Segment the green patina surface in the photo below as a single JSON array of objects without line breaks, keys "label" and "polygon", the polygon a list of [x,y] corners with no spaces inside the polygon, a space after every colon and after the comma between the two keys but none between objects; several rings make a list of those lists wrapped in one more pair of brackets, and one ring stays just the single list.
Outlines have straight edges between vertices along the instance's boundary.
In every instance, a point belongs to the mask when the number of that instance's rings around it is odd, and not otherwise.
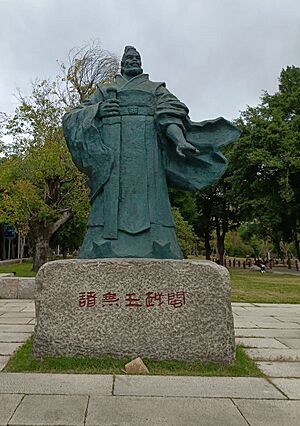
[{"label": "green patina surface", "polygon": [[168,91],[164,83],[150,81],[148,75],[143,73],[140,56],[134,47],[127,46],[122,59],[121,72],[112,83],[99,85],[91,98],[65,115],[63,121],[65,137],[75,163],[89,178],[91,209],[86,236],[80,252],[80,258],[128,257],[182,259],[182,254],[176,239],[175,226],[168,197],[168,185],[177,188],[192,190],[201,189],[218,180],[226,170],[227,163],[220,151],[221,147],[230,143],[239,136],[239,131],[229,122],[222,118],[196,123],[189,119],[187,107]]}]

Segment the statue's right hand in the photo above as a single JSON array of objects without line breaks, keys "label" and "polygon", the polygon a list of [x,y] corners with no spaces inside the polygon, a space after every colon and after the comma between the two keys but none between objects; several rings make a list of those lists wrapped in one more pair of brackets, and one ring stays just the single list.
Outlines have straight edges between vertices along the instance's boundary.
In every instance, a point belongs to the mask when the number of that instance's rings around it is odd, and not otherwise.
[{"label": "statue's right hand", "polygon": [[105,117],[109,117],[119,115],[119,101],[116,99],[107,99],[100,104],[98,111],[98,116],[101,118]]}]

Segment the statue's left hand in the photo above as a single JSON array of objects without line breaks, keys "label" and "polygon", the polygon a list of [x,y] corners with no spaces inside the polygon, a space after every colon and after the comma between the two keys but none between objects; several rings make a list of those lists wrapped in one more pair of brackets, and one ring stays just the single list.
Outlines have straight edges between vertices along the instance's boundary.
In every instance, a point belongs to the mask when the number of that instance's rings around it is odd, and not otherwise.
[{"label": "statue's left hand", "polygon": [[199,150],[191,144],[187,142],[183,143],[177,144],[176,151],[179,155],[183,157],[190,156],[194,156],[199,154]]}]

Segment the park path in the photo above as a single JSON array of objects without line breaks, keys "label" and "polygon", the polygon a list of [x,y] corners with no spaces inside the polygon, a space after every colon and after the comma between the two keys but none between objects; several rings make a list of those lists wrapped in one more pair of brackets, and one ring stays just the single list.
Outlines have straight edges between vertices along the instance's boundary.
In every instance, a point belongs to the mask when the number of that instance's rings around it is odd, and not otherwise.
[{"label": "park path", "polygon": [[[231,425],[298,426],[300,415],[300,305],[233,303],[235,324],[236,342],[244,345],[249,356],[256,361],[259,367],[266,374],[266,378],[223,377],[194,377],[130,376],[54,374],[9,373],[0,372],[0,425],[41,425],[183,425]],[[32,301],[20,300],[0,300],[0,370],[4,367],[10,356],[32,333],[34,325],[34,305]]]}]

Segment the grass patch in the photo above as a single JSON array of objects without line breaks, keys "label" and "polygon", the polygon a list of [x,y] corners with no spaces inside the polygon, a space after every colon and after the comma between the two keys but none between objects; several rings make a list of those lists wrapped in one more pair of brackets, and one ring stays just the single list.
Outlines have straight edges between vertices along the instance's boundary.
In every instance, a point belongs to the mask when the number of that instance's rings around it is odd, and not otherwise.
[{"label": "grass patch", "polygon": [[30,262],[25,262],[21,264],[17,263],[9,264],[0,266],[0,273],[9,273],[14,272],[16,277],[34,277],[36,274],[36,272],[32,271],[32,263]]},{"label": "grass patch", "polygon": [[239,302],[262,303],[291,303],[300,304],[300,277],[295,275],[268,273],[262,274],[259,272],[250,272],[248,271],[231,269],[230,272],[232,284],[232,302]]},{"label": "grass patch", "polygon": [[[35,360],[32,355],[32,341],[30,338],[10,359],[4,370],[6,372],[26,372],[49,373],[75,373],[98,374],[124,374],[122,370],[127,362],[132,358],[120,358],[109,356],[98,358],[78,357],[74,358],[60,357],[50,357],[40,361]],[[151,375],[205,376],[229,376],[233,377],[244,376],[252,376],[257,377],[263,375],[254,362],[246,354],[241,346],[237,346],[236,355],[236,362],[232,365],[227,365],[210,363],[175,361],[157,361],[144,358],[143,360],[147,366]]]}]

